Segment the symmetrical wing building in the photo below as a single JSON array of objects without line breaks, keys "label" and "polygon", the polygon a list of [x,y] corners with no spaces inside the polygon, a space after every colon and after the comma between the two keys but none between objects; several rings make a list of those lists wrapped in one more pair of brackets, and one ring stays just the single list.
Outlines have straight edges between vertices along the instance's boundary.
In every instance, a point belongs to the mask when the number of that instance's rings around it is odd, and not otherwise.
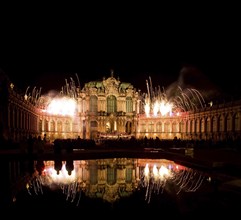
[{"label": "symmetrical wing building", "polygon": [[134,137],[138,139],[146,137],[148,138],[171,139],[177,138],[191,140],[223,140],[230,139],[235,140],[240,138],[241,130],[241,100],[234,101],[216,105],[206,104],[201,94],[196,89],[179,90],[180,93],[171,99],[167,98],[166,94],[158,89],[153,89],[147,80],[147,92],[143,93],[135,88],[131,83],[121,81],[111,72],[111,76],[100,81],[93,81],[85,83],[84,87],[77,86],[74,80],[71,78],[70,82],[66,81],[65,85],[59,93],[54,96],[42,95],[40,90],[27,88],[24,94],[18,91],[16,87],[6,75],[1,72],[0,87],[0,133],[2,139],[10,139],[17,142],[22,140],[30,135],[43,137],[52,142],[56,139],[75,139],[77,138],[97,140],[103,138],[108,138],[113,139]]}]

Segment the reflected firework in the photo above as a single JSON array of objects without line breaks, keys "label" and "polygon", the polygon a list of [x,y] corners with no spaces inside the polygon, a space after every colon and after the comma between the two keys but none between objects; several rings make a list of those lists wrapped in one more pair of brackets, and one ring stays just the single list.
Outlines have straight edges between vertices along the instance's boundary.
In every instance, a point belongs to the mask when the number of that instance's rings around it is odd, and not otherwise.
[{"label": "reflected firework", "polygon": [[159,168],[155,162],[152,167],[147,163],[142,173],[140,183],[142,187],[146,188],[146,192],[145,197],[148,203],[150,202],[152,193],[156,193],[157,194],[162,193],[165,188],[167,184],[171,184],[178,188],[177,193],[178,195],[181,191],[190,192],[194,192],[199,189],[205,179],[207,179],[205,175],[204,175],[199,172],[192,169],[175,164],[159,164]]},{"label": "reflected firework", "polygon": [[27,183],[26,188],[31,196],[33,192],[38,195],[43,193],[43,186],[47,187],[53,190],[61,189],[63,194],[66,195],[66,200],[79,204],[82,194],[85,194],[87,197],[99,199],[112,203],[124,197],[128,197],[134,193],[137,190],[145,189],[145,199],[149,204],[153,193],[158,194],[163,192],[170,185],[174,185],[178,189],[174,192],[177,194],[182,191],[189,192],[194,192],[200,188],[206,178],[202,173],[186,167],[177,164],[172,161],[163,159],[157,159],[155,160],[143,159],[113,158],[115,159],[105,159],[74,161],[62,161],[60,170],[56,169],[55,161],[45,161],[45,166],[44,170],[41,174],[38,173]]}]

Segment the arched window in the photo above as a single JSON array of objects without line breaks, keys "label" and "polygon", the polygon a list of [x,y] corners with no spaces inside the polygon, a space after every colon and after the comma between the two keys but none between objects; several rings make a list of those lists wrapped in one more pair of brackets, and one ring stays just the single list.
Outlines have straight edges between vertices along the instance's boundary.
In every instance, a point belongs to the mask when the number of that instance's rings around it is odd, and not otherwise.
[{"label": "arched window", "polygon": [[229,114],[227,117],[226,121],[227,125],[227,131],[232,131],[233,130],[232,127],[233,129],[233,124],[232,115]]},{"label": "arched window", "polygon": [[205,129],[205,119],[201,119],[201,131],[202,133],[206,132]]},{"label": "arched window", "polygon": [[206,121],[206,124],[207,132],[211,132],[211,119],[208,117]]},{"label": "arched window", "polygon": [[116,168],[114,167],[108,167],[107,170],[107,183],[110,185],[114,185],[116,182]]},{"label": "arched window", "polygon": [[195,125],[195,121],[193,118],[190,122],[191,124],[190,125],[190,129],[192,130],[189,130],[193,133],[197,132],[196,131],[195,129],[196,129]]},{"label": "arched window", "polygon": [[146,132],[146,124],[143,122],[140,126],[140,132]]},{"label": "arched window", "polygon": [[184,127],[184,121],[181,121],[179,124],[180,131],[181,133],[185,132]]},{"label": "arched window", "polygon": [[57,130],[58,132],[62,132],[62,123],[63,122],[59,121],[57,123]]},{"label": "arched window", "polygon": [[117,101],[115,96],[112,95],[108,97],[107,100],[107,113],[115,113],[117,110]]},{"label": "arched window", "polygon": [[89,108],[90,112],[95,113],[98,111],[98,99],[95,95],[91,95],[93,96],[90,96],[90,104]]},{"label": "arched window", "polygon": [[132,168],[126,168],[126,183],[131,183],[132,181],[132,170],[133,172]]},{"label": "arched window", "polygon": [[42,120],[40,118],[39,123],[39,131],[42,132],[43,131],[42,126]]},{"label": "arched window", "polygon": [[195,129],[196,132],[200,133],[200,120],[198,118],[195,123],[196,128]]},{"label": "arched window", "polygon": [[170,132],[170,123],[169,122],[165,122],[164,125],[164,131],[165,133]]},{"label": "arched window", "polygon": [[235,113],[234,120],[234,131],[236,131],[240,130],[239,120],[240,118],[238,112],[236,115]]},{"label": "arched window", "polygon": [[162,123],[160,122],[159,121],[156,125],[156,131],[158,132],[162,132]]},{"label": "arched window", "polygon": [[213,117],[212,126],[213,124],[213,132],[218,132],[219,131],[218,126],[218,122],[217,117]]},{"label": "arched window", "polygon": [[224,131],[224,121],[223,116],[219,118],[219,131],[222,132]]},{"label": "arched window", "polygon": [[49,130],[49,124],[48,120],[45,119],[44,124],[44,129],[47,133]]},{"label": "arched window", "polygon": [[55,122],[52,120],[50,123],[50,131],[55,131]]},{"label": "arched window", "polygon": [[65,123],[65,130],[66,132],[70,132],[71,131],[70,126],[70,122],[67,120]]},{"label": "arched window", "polygon": [[91,164],[89,167],[90,179],[90,183],[94,185],[95,183],[96,185],[98,181],[97,176],[98,178],[98,168],[96,164]]},{"label": "arched window", "polygon": [[152,121],[150,121],[148,125],[148,132],[154,132],[154,122]]},{"label": "arched window", "polygon": [[127,97],[126,100],[126,112],[133,112],[133,102],[131,97]]},{"label": "arched window", "polygon": [[172,124],[172,132],[177,132],[177,124],[178,123],[174,122]]}]

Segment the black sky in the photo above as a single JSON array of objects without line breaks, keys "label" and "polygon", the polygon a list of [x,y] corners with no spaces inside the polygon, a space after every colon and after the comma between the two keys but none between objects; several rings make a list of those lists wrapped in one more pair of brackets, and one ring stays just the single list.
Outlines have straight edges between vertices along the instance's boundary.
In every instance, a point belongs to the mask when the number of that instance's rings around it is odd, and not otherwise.
[{"label": "black sky", "polygon": [[17,86],[23,90],[29,86],[42,87],[45,92],[51,89],[58,90],[65,84],[65,80],[78,74],[81,86],[86,82],[93,80],[100,80],[104,77],[110,76],[110,70],[114,69],[114,76],[119,76],[121,81],[131,82],[135,87],[142,90],[146,90],[146,80],[150,75],[154,85],[167,86],[179,80],[184,68],[192,67],[185,70],[185,80],[192,81],[193,86],[200,85],[200,77],[196,77],[197,72],[205,77],[207,81],[225,92],[235,94],[241,91],[238,79],[241,71],[240,62],[240,36],[238,28],[239,23],[235,13],[229,12],[229,16],[214,8],[208,12],[194,8],[163,15],[164,10],[154,12],[147,15],[141,12],[127,15],[116,11],[106,11],[90,14],[81,17],[77,14],[69,16],[60,13],[52,15],[52,12],[44,15],[38,13],[34,17],[35,11],[31,12],[31,16],[15,17],[15,20],[10,20],[11,15],[5,16],[1,28],[0,51],[0,66]]}]

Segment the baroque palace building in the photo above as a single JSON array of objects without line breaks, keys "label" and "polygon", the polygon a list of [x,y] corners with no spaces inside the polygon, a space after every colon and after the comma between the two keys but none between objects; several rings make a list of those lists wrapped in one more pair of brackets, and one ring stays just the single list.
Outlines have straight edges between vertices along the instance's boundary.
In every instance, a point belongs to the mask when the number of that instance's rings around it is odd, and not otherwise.
[{"label": "baroque palace building", "polygon": [[[95,81],[87,82],[82,89],[76,85],[72,78],[70,82],[66,82],[66,84],[55,99],[46,96],[42,96],[40,91],[35,88],[30,92],[20,93],[5,73],[1,72],[0,85],[0,130],[1,138],[18,142],[26,139],[29,135],[45,137],[51,142],[57,139],[75,139],[77,138],[97,140],[103,138],[127,138],[134,137],[140,139],[145,137],[150,138],[171,139],[178,138],[186,140],[223,140],[230,139],[235,140],[240,138],[241,130],[241,100],[212,105],[200,105],[201,101],[198,91],[194,90],[192,95],[197,94],[200,104],[194,107],[192,100],[184,94],[178,97],[179,102],[176,101],[176,110],[164,115],[160,110],[155,111],[155,107],[154,102],[159,98],[154,95],[152,88],[147,87],[148,92],[143,94],[140,90],[136,90],[132,84],[127,82],[121,82],[119,78],[115,78],[112,70],[110,77],[105,78],[101,81]],[[54,102],[60,100],[60,110],[57,112],[50,108]],[[63,113],[63,107],[69,107],[68,111]],[[149,103],[149,109],[147,115],[146,107]],[[184,98],[180,102],[180,97]],[[68,113],[74,109],[70,114]]]}]

